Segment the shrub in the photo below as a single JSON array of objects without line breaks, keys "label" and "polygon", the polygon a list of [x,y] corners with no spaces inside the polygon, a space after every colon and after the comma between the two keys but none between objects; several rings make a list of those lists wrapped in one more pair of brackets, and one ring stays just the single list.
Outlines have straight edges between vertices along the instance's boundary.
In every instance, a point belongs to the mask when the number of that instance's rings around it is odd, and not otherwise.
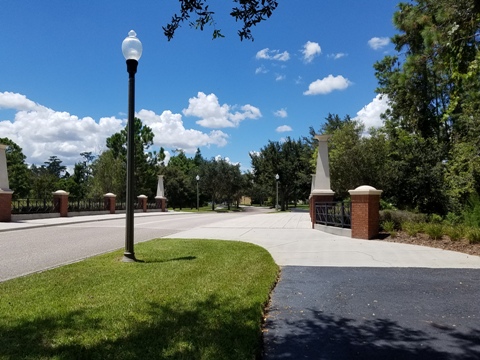
[{"label": "shrub", "polygon": [[395,223],[393,221],[389,220],[382,222],[382,226],[383,230],[389,233],[391,233],[395,231]]},{"label": "shrub", "polygon": [[472,228],[467,232],[466,236],[470,244],[476,244],[480,243],[480,229],[478,228]]},{"label": "shrub", "polygon": [[452,212],[449,212],[446,216],[444,222],[445,222],[450,225],[457,225],[463,222],[463,218],[462,216]]},{"label": "shrub", "polygon": [[476,227],[476,228],[480,227],[480,199],[478,195],[474,196],[471,196],[464,211],[463,212],[464,224],[470,227]]},{"label": "shrub", "polygon": [[440,215],[436,214],[431,214],[428,219],[430,223],[437,224],[441,224],[443,222],[443,218]]},{"label": "shrub", "polygon": [[440,224],[433,223],[429,223],[425,226],[424,230],[427,235],[432,239],[435,240],[440,239],[443,235],[443,226]]},{"label": "shrub", "polygon": [[404,231],[410,236],[416,236],[422,229],[423,231],[423,226],[420,225],[420,223],[410,222],[412,221],[407,221],[403,223],[402,222],[401,229]]},{"label": "shrub", "polygon": [[380,211],[380,223],[387,221],[393,221],[396,229],[400,229],[402,223],[409,222],[419,223],[426,222],[427,216],[424,214],[412,213],[412,212],[396,210],[397,211],[388,210]]},{"label": "shrub", "polygon": [[444,233],[453,241],[457,241],[461,239],[463,237],[464,233],[464,229],[460,226],[459,225],[455,226],[449,225],[451,226],[445,226],[444,229]]}]

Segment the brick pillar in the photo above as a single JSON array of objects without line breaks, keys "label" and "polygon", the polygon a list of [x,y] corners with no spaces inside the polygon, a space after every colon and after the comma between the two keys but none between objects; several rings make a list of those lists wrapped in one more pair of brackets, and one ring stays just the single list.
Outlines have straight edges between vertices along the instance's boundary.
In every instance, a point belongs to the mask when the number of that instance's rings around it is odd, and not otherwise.
[{"label": "brick pillar", "polygon": [[161,209],[162,212],[166,212],[166,200],[168,200],[164,197],[158,196],[155,197],[156,203],[156,207],[157,209]]},{"label": "brick pillar", "polygon": [[147,212],[147,196],[143,195],[140,195],[136,198],[138,198],[139,206],[143,211],[143,212]]},{"label": "brick pillar", "polygon": [[330,190],[314,190],[311,194],[309,200],[309,208],[310,216],[312,224],[312,230],[315,226],[315,204],[318,203],[333,202],[334,198],[334,192]]},{"label": "brick pillar", "polygon": [[55,209],[59,212],[61,217],[68,217],[68,199],[69,193],[63,190],[59,190],[53,193],[53,198]]},{"label": "brick pillar", "polygon": [[0,189],[0,222],[10,222],[11,220],[11,211],[12,197],[13,191],[7,191]]},{"label": "brick pillar", "polygon": [[106,211],[107,209],[110,213],[111,214],[115,214],[116,208],[116,195],[112,193],[108,193],[104,195],[105,209]]},{"label": "brick pillar", "polygon": [[352,205],[351,222],[352,238],[365,239],[371,239],[377,236],[379,232],[379,220],[380,200],[381,190],[377,190],[370,186],[360,186],[354,190],[350,190],[351,199]]}]

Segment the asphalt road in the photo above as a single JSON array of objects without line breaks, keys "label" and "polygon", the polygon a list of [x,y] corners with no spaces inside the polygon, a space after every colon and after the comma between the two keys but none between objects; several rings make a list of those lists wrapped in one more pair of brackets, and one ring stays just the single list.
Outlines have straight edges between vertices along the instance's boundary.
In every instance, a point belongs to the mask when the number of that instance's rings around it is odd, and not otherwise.
[{"label": "asphalt road", "polygon": [[383,360],[387,359],[468,360],[480,359],[480,269],[370,268],[306,267],[288,266],[282,268],[281,278],[272,296],[272,304],[267,318],[264,336],[264,360],[281,359],[356,359]]},{"label": "asphalt road", "polygon": [[[110,220],[89,222],[75,224],[51,226],[0,232],[0,282],[16,277],[78,261],[88,257],[123,248],[125,244],[125,217]],[[134,237],[136,243],[167,236],[203,225],[237,217],[248,216],[244,213],[215,213],[211,214],[184,213],[175,215],[134,217],[135,230]]]}]

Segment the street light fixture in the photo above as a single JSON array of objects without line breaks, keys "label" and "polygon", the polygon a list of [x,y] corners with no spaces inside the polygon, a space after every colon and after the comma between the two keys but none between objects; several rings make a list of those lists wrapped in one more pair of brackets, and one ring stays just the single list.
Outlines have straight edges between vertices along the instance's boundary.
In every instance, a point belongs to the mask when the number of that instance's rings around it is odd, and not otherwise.
[{"label": "street light fixture", "polygon": [[280,178],[279,174],[277,174],[275,175],[276,183],[276,209],[277,211],[279,207],[278,200],[278,190],[279,178]]},{"label": "street light fixture", "polygon": [[127,138],[127,159],[126,200],[126,227],[125,250],[122,262],[132,262],[136,261],[134,253],[134,167],[134,156],[135,152],[134,135],[134,122],[135,100],[135,75],[137,71],[138,61],[142,54],[142,44],[136,36],[135,31],[131,30],[126,38],[122,41],[122,51],[126,61],[129,78],[128,113]]},{"label": "street light fixture", "polygon": [[196,176],[197,186],[197,211],[199,211],[199,184],[200,176],[198,175]]}]

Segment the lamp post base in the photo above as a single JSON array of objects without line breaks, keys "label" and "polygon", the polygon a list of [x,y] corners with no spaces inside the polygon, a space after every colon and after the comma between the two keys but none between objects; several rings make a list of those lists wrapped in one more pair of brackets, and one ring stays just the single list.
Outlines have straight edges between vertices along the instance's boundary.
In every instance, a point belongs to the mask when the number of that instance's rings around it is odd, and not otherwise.
[{"label": "lamp post base", "polygon": [[137,260],[134,254],[129,252],[124,252],[124,255],[122,259],[122,262],[136,262]]}]

